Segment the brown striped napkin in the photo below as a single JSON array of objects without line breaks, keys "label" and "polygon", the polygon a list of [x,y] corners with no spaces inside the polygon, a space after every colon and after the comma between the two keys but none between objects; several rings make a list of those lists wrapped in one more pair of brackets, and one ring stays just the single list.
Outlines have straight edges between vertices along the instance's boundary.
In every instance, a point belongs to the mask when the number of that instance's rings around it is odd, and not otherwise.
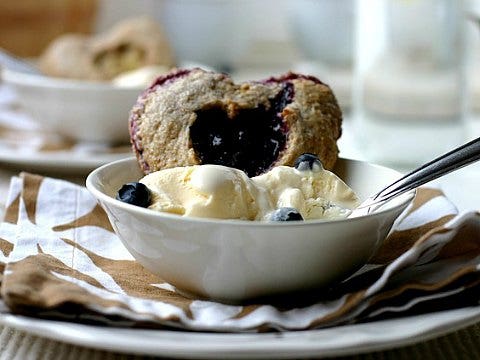
[{"label": "brown striped napkin", "polygon": [[47,318],[64,319],[70,321],[103,323],[115,326],[171,327],[194,330],[235,331],[300,330],[367,321],[390,317],[478,304],[480,291],[480,214],[476,212],[458,214],[456,209],[439,190],[428,188],[420,189],[414,202],[397,221],[392,231],[377,254],[365,267],[349,278],[329,288],[306,294],[294,294],[289,297],[242,305],[229,305],[197,299],[188,299],[176,292],[174,287],[148,272],[136,263],[113,232],[105,214],[85,188],[60,180],[23,173],[12,179],[4,222],[0,226],[0,260],[3,272],[1,287],[1,296],[9,312]]}]

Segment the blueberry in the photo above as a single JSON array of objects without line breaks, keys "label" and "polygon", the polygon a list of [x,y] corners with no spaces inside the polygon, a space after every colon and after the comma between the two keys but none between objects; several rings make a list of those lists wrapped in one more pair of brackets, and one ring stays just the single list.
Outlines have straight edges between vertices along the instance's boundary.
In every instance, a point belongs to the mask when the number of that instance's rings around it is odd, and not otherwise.
[{"label": "blueberry", "polygon": [[292,221],[303,220],[303,216],[299,213],[297,209],[289,207],[283,207],[274,211],[270,216],[270,220],[273,221]]},{"label": "blueberry", "polygon": [[151,195],[149,189],[142,183],[136,182],[132,182],[123,185],[118,192],[116,199],[130,204],[146,208],[150,205],[151,199]]},{"label": "blueberry", "polygon": [[305,153],[301,155],[295,160],[294,166],[297,170],[302,171],[318,171],[322,169],[323,169],[322,163],[316,155],[309,153]]}]

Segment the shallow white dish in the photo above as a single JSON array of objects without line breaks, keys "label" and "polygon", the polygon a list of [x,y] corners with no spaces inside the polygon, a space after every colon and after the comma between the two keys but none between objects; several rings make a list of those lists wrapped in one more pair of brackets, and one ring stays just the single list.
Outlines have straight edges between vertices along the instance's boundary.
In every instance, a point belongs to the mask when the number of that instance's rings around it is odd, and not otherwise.
[{"label": "shallow white dish", "polygon": [[143,88],[139,87],[128,88],[115,86],[109,83],[96,82],[55,78],[38,75],[17,72],[7,69],[3,69],[1,78],[6,84],[14,89],[17,94],[18,101],[24,110],[45,129],[59,134],[70,139],[82,141],[112,143],[127,142],[129,137],[128,130],[128,120],[129,112]]},{"label": "shallow white dish", "polygon": [[261,359],[294,359],[312,357],[345,356],[390,349],[422,342],[457,330],[480,321],[480,306],[472,307],[388,320],[316,330],[276,333],[226,333],[220,334],[177,331],[115,328],[45,320],[7,314],[0,314],[0,323],[42,337],[87,347],[123,353],[178,358],[207,359]]},{"label": "shallow white dish", "polygon": [[[366,263],[388,233],[395,219],[410,202],[414,195],[412,191],[390,202],[381,211],[361,217],[334,221],[278,222],[261,222],[191,218],[157,212],[128,204],[115,200],[116,193],[123,184],[139,180],[142,175],[135,158],[130,158],[107,164],[93,171],[86,180],[87,187],[105,209],[117,234],[131,254],[145,267],[185,293],[227,302],[237,302],[252,298],[313,289],[324,286],[345,277]],[[334,171],[363,198],[399,177],[399,173],[393,170],[358,161],[341,159]]]}]

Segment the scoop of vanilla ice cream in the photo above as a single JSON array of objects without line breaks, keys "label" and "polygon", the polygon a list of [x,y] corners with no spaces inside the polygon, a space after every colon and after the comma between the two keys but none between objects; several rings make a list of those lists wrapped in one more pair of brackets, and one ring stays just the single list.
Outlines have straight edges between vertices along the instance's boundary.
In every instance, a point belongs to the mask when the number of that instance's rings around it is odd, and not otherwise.
[{"label": "scoop of vanilla ice cream", "polygon": [[122,87],[145,87],[151,85],[156,78],[161,75],[167,73],[170,69],[169,67],[158,65],[150,65],[133,70],[121,73],[112,79],[112,83],[117,86]]},{"label": "scoop of vanilla ice cream", "polygon": [[[311,170],[304,170],[300,171],[292,167],[284,166],[279,166],[262,175],[252,178],[252,180],[257,186],[266,190],[270,199],[274,206],[271,211],[281,207],[291,207],[297,209],[305,220],[310,219],[330,219],[346,217],[350,214],[351,210],[357,207],[360,202],[357,196],[352,189],[345,184],[342,180],[333,173],[322,168]],[[268,219],[270,213],[262,214],[263,219]]]},{"label": "scoop of vanilla ice cream", "polygon": [[279,166],[260,176],[250,178],[241,170],[218,165],[198,165],[194,166],[172,168],[154,172],[139,180],[150,189],[152,196],[152,203],[149,208],[154,210],[188,216],[214,218],[254,220],[268,220],[272,212],[281,207],[292,207],[298,210],[304,219],[331,219],[347,217],[351,210],[359,206],[359,200],[354,192],[339,178],[333,173],[322,168],[316,168],[312,170],[298,170],[292,167]]},{"label": "scoop of vanilla ice cream", "polygon": [[242,171],[236,169],[218,165],[198,165],[167,169],[155,172],[144,177],[140,181],[150,189],[152,196],[152,205],[148,208],[159,211],[173,213],[186,216],[214,218],[255,220],[257,214],[266,212],[263,208],[271,209],[271,205],[264,190],[254,185],[250,178]]}]

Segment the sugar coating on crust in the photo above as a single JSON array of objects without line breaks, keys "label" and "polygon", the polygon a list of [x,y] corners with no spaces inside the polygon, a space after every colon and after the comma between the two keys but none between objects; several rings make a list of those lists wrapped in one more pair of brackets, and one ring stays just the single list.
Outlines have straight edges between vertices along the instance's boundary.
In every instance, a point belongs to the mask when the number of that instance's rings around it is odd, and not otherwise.
[{"label": "sugar coating on crust", "polygon": [[317,79],[291,73],[279,78],[271,78],[264,81],[236,84],[225,74],[209,72],[199,69],[193,70],[179,70],[161,78],[141,95],[131,112],[129,124],[132,146],[142,169],[146,173],[166,168],[201,164],[202,161],[192,145],[191,127],[195,122],[199,111],[214,108],[221,108],[231,118],[243,110],[261,107],[268,109],[272,107],[272,99],[282,91],[287,83],[293,88],[292,100],[281,110],[285,132],[285,144],[268,168],[279,165],[287,165],[292,166],[296,158],[303,153],[308,152],[317,154],[326,168],[331,170],[338,156],[337,140],[341,134],[342,115],[336,100],[330,88]]}]

